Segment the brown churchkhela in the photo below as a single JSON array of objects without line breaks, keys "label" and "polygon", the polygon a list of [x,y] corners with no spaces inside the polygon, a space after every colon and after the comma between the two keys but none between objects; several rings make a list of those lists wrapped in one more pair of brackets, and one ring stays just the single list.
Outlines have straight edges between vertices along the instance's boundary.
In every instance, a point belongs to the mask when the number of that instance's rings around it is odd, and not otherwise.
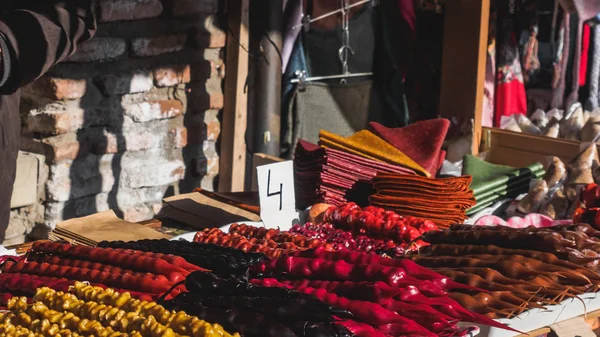
[{"label": "brown churchkhela", "polygon": [[548,228],[533,228],[515,229],[507,227],[495,227],[460,225],[455,225],[448,231],[425,233],[423,239],[432,245],[424,248],[413,257],[414,261],[454,280],[490,292],[451,292],[450,296],[466,308],[494,318],[509,317],[530,309],[555,304],[567,298],[598,290],[600,285],[600,275],[598,268],[600,257],[600,232],[588,225],[581,224]]},{"label": "brown churchkhela", "polygon": [[521,256],[522,259],[526,259],[527,262],[516,260],[500,259],[496,261],[491,261],[483,259],[462,257],[416,257],[414,261],[421,265],[432,268],[441,268],[445,267],[454,268],[468,267],[483,268],[492,268],[500,272],[505,276],[517,279],[528,279],[533,278],[539,275],[557,276],[561,281],[568,285],[581,285],[592,284],[591,280],[580,273],[576,271],[572,271],[562,267],[555,266],[536,260],[526,258]]},{"label": "brown churchkhela", "polygon": [[576,232],[564,227],[560,227],[555,229],[541,228],[536,228],[514,229],[507,227],[470,226],[466,225],[453,225],[450,231],[425,233],[425,241],[433,243],[495,245],[507,248],[524,249],[530,249],[532,246],[541,251],[552,252],[566,252],[568,247],[579,250],[588,249],[600,252],[600,242],[591,238],[586,234],[582,232]]},{"label": "brown churchkhela", "polygon": [[[475,257],[480,254],[492,254],[500,258],[505,255],[519,255],[541,261],[546,263],[564,267],[569,269],[578,270],[588,277],[598,277],[598,274],[590,270],[597,267],[597,262],[600,257],[596,258],[592,257],[587,258],[583,257],[572,257],[568,254],[560,254],[556,255],[551,253],[529,250],[504,248],[492,245],[463,245],[441,244],[424,247],[420,252],[420,256],[452,256]],[[587,268],[580,268],[584,266]]]}]

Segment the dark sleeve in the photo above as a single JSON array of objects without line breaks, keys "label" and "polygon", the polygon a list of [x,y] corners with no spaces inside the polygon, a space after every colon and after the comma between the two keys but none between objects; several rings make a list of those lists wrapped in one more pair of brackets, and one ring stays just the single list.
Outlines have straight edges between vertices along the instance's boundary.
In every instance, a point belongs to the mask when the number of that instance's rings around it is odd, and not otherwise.
[{"label": "dark sleeve", "polygon": [[41,76],[53,66],[71,56],[76,50],[79,44],[91,38],[96,30],[96,24],[92,7],[91,0],[22,0],[19,7],[5,11],[0,19],[0,46],[2,55],[2,76],[0,76],[0,93],[5,94],[11,93]]}]

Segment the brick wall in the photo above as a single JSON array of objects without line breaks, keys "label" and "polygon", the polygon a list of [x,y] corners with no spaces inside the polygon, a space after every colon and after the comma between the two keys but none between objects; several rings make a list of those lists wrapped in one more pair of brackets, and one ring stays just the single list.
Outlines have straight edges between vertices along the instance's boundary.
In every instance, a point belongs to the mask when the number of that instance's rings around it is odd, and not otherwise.
[{"label": "brick wall", "polygon": [[196,187],[211,188],[218,169],[218,157],[215,145],[220,131],[218,114],[223,105],[222,84],[224,69],[222,50],[226,35],[215,23],[219,0],[98,0],[99,30],[94,39],[81,46],[78,52],[66,62],[52,69],[50,73],[24,89],[22,112],[23,133],[22,150],[42,155],[47,166],[39,194],[40,204],[13,211],[7,240],[19,241],[37,225],[43,229],[65,219],[82,216],[113,208],[127,220],[136,221],[151,218],[160,210],[161,200],[166,194],[189,191]]}]

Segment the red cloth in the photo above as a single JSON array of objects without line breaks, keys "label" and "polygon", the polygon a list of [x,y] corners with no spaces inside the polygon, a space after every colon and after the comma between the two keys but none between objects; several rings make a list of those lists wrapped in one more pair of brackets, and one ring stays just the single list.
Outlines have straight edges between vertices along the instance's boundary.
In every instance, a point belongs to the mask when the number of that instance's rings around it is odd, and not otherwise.
[{"label": "red cloth", "polygon": [[494,124],[495,127],[500,127],[502,116],[510,116],[514,114],[527,114],[527,108],[526,91],[524,83],[523,71],[521,63],[514,25],[517,19],[510,3],[505,1],[498,5],[497,11],[498,27],[497,31],[498,35],[497,42],[496,84]]},{"label": "red cloth", "polygon": [[388,128],[373,121],[369,125],[370,130],[390,144],[404,153],[428,171],[434,177],[443,162],[445,158],[445,152],[442,156],[442,146],[448,132],[450,125],[450,120],[440,118],[436,119],[421,121],[402,128]]},{"label": "red cloth", "polygon": [[588,24],[584,24],[583,30],[582,43],[582,47],[581,64],[580,69],[579,86],[585,86],[587,81],[587,75],[588,65],[589,53],[591,34],[591,29]]},{"label": "red cloth", "polygon": [[494,127],[501,127],[501,120],[502,116],[510,116],[514,114],[521,114],[526,115],[527,107],[526,93],[524,84],[518,80],[514,80],[507,83],[498,83],[496,89],[496,109],[494,117]]}]

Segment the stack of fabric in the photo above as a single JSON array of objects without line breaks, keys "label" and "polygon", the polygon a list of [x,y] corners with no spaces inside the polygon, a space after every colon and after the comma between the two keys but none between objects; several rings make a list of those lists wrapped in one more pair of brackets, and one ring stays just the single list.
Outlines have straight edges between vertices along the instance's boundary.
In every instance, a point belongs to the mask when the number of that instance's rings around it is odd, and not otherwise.
[{"label": "stack of fabric", "polygon": [[474,156],[466,155],[463,161],[463,175],[468,175],[472,176],[472,181],[470,187],[473,191],[476,202],[476,205],[467,211],[467,215],[472,215],[493,204],[503,199],[510,198],[514,198],[524,193],[528,192],[530,183],[532,179],[538,179],[543,176],[545,172],[542,164],[538,163],[522,168],[491,164]]},{"label": "stack of fabric", "polygon": [[441,168],[446,157],[446,153],[442,147],[450,126],[450,120],[440,118],[415,123],[402,128],[388,128],[372,121],[369,126],[371,131],[380,137],[400,151],[404,153],[425,169],[434,177]]},{"label": "stack of fabric", "polygon": [[324,147],[341,151],[376,161],[379,161],[413,170],[415,173],[429,177],[431,174],[425,169],[404,153],[373,133],[367,130],[360,131],[349,137],[345,138],[336,134],[321,129],[319,136],[319,144]]},{"label": "stack of fabric", "polygon": [[362,130],[347,138],[325,131],[321,131],[319,146],[303,141],[299,142],[295,150],[294,161],[297,207],[303,208],[319,202],[337,205],[351,201],[362,205],[368,203],[368,196],[373,193],[372,180],[378,173],[393,173],[401,175],[417,175],[425,177],[435,176],[443,163],[445,156],[442,146],[450,124],[447,119],[437,119],[415,123],[403,128],[388,128],[376,123],[370,123],[370,130]]},{"label": "stack of fabric", "polygon": [[394,211],[401,215],[412,216],[431,220],[443,230],[453,224],[462,223],[467,217],[465,212],[476,204],[473,192],[468,188],[472,181],[470,176],[437,179],[417,176],[410,176],[394,174],[380,174],[372,181],[377,192],[369,198],[371,205]]},{"label": "stack of fabric", "polygon": [[294,164],[296,195],[296,202],[299,209],[303,209],[316,203],[322,202],[333,205],[341,205],[351,200],[361,204],[365,203],[372,190],[371,181],[379,172],[387,172],[405,175],[415,175],[415,171],[403,167],[362,157],[342,151],[323,147],[304,141],[300,140],[295,151]]}]

